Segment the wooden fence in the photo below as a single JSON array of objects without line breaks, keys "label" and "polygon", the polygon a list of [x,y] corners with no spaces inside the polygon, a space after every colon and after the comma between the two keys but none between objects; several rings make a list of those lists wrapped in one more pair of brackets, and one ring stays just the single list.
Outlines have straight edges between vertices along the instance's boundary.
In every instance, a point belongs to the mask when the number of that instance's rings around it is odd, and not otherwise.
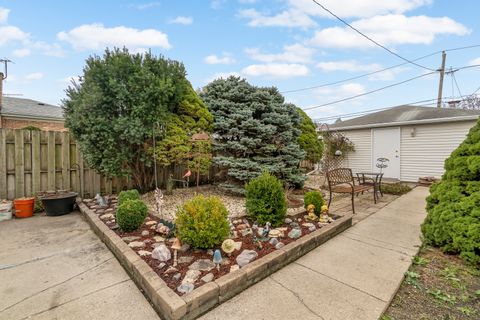
[{"label": "wooden fence", "polygon": [[[77,145],[68,132],[42,131],[35,131],[15,129],[0,129],[0,199],[10,199],[34,195],[38,192],[50,190],[69,190],[77,192],[83,197],[92,197],[97,193],[115,193],[132,186],[132,181],[125,177],[114,177],[109,179],[90,168],[84,162],[82,156]],[[171,168],[160,167],[157,176],[160,186],[164,187],[170,172],[176,178],[181,177],[185,169],[181,167]],[[203,182],[209,179],[209,175],[201,178]]]}]

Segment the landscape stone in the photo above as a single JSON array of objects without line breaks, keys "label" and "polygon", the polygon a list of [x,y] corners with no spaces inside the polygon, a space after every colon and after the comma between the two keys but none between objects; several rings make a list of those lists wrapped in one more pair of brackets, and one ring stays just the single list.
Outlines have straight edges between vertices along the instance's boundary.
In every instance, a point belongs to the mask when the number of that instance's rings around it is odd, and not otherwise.
[{"label": "landscape stone", "polygon": [[164,262],[170,260],[171,256],[171,253],[169,249],[163,244],[161,244],[153,250],[152,254],[152,258],[153,258],[162,262]]},{"label": "landscape stone", "polygon": [[[113,230],[115,230],[119,229],[119,225],[115,223],[112,227],[111,225],[111,229]],[[113,222],[115,221],[114,219]]]},{"label": "landscape stone", "polygon": [[164,242],[165,240],[165,238],[160,236],[154,236],[153,239],[155,242]]},{"label": "landscape stone", "polygon": [[240,269],[239,265],[235,264],[236,265],[232,265],[230,268],[230,272],[233,272]]},{"label": "landscape stone", "polygon": [[312,223],[303,223],[302,226],[308,228],[312,227],[313,226],[315,225]]},{"label": "landscape stone", "polygon": [[290,224],[292,221],[293,220],[289,218],[285,218],[284,222],[287,224]]},{"label": "landscape stone", "polygon": [[208,249],[207,252],[207,254],[213,256],[214,252],[212,249]]},{"label": "landscape stone", "polygon": [[100,215],[105,213],[105,209],[99,209],[95,212]]},{"label": "landscape stone", "polygon": [[145,243],[140,241],[133,241],[128,244],[128,246],[131,248],[143,248],[145,247]]},{"label": "landscape stone", "polygon": [[246,237],[245,236],[252,234],[252,230],[251,228],[248,228],[244,229],[242,231],[241,230],[242,236]]},{"label": "landscape stone", "polygon": [[163,273],[168,274],[174,273],[178,272],[178,269],[172,266],[171,266]]},{"label": "landscape stone", "polygon": [[294,239],[296,239],[300,237],[301,235],[302,234],[300,229],[294,228],[296,229],[292,229],[288,234],[288,237]]},{"label": "landscape stone", "polygon": [[158,223],[155,221],[147,221],[145,224],[149,226],[155,225]]},{"label": "landscape stone", "polygon": [[174,279],[176,281],[178,281],[180,279],[181,275],[181,273],[177,273],[171,278]]},{"label": "landscape stone", "polygon": [[150,234],[148,230],[143,230],[141,234],[141,235],[145,237],[148,236],[150,235],[148,234]]},{"label": "landscape stone", "polygon": [[214,275],[211,273],[209,273],[207,274],[201,278],[202,281],[206,283],[210,282],[214,279]]},{"label": "landscape stone", "polygon": [[183,256],[178,258],[178,264],[182,264],[189,263],[195,258],[191,256]]},{"label": "landscape stone", "polygon": [[157,267],[157,268],[162,269],[166,266],[166,263],[164,262],[163,262],[159,263],[159,265]]},{"label": "landscape stone", "polygon": [[271,238],[269,242],[270,244],[274,246],[279,243],[278,239],[276,238]]},{"label": "landscape stone", "polygon": [[114,218],[114,215],[110,213],[106,213],[108,214],[103,214],[101,217],[100,215],[100,219],[105,220],[109,220]]},{"label": "landscape stone", "polygon": [[244,250],[240,253],[241,254],[237,256],[236,261],[239,266],[242,267],[246,265],[255,259],[258,255],[256,251],[252,250]]},{"label": "landscape stone", "polygon": [[280,249],[284,247],[284,243],[280,242],[279,242],[275,245],[275,249],[279,250]]},{"label": "landscape stone", "polygon": [[152,254],[150,251],[143,250],[139,250],[138,253],[141,257],[148,256]]},{"label": "landscape stone", "polygon": [[216,265],[209,259],[200,259],[191,264],[188,268],[191,270],[202,271],[206,271],[208,272],[212,270]]},{"label": "landscape stone", "polygon": [[183,253],[184,252],[188,251],[190,249],[190,245],[188,244],[183,244],[180,249],[179,251]]},{"label": "landscape stone", "polygon": [[240,250],[242,246],[242,242],[241,241],[237,241],[236,243],[235,241],[235,250],[239,251]]},{"label": "landscape stone", "polygon": [[316,228],[314,224],[313,226],[309,227],[309,231],[312,232],[316,230]]},{"label": "landscape stone", "polygon": [[293,222],[290,224],[291,228],[296,229],[298,229],[300,227],[298,223],[297,222]]},{"label": "landscape stone", "polygon": [[127,237],[122,237],[122,241],[123,240],[127,242],[130,242],[135,241],[140,239],[140,237],[136,236],[125,236]]},{"label": "landscape stone", "polygon": [[105,213],[111,213],[115,210],[112,208],[107,208],[105,211]]},{"label": "landscape stone", "polygon": [[197,270],[188,270],[185,275],[184,280],[183,278],[182,283],[192,283],[192,284],[196,282],[201,274],[201,272]]},{"label": "landscape stone", "polygon": [[181,285],[177,287],[177,291],[181,293],[185,293],[185,294],[190,292],[194,290],[194,285],[190,283],[182,283]]},{"label": "landscape stone", "polygon": [[247,227],[247,225],[245,224],[239,224],[237,227],[237,229],[241,231],[242,230],[246,229]]}]

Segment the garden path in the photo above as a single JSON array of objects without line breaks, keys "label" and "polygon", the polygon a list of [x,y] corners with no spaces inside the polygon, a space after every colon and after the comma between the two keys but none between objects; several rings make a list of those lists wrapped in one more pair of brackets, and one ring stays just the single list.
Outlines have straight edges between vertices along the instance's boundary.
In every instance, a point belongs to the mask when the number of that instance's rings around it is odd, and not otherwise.
[{"label": "garden path", "polygon": [[110,251],[93,232],[78,212],[58,217],[37,216],[22,220],[18,219],[0,222],[0,319],[16,320],[23,319],[160,319],[156,313]]},{"label": "garden path", "polygon": [[425,207],[425,199],[428,194],[428,188],[418,187],[407,194],[388,203],[382,201],[376,205],[384,207],[372,214],[358,209],[358,217],[354,226],[287,266],[206,314],[201,319],[205,320],[218,319],[334,319],[378,319],[391,301],[421,244],[420,237],[420,225],[426,216]]}]

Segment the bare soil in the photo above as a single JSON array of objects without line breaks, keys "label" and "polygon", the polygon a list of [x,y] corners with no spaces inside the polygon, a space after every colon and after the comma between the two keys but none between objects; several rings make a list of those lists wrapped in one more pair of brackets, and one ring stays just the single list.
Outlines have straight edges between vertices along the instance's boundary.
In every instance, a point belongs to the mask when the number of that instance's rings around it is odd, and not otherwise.
[{"label": "bare soil", "polygon": [[466,265],[458,256],[445,254],[436,248],[427,247],[421,250],[418,256],[414,258],[413,264],[407,273],[404,281],[389,307],[381,318],[383,320],[443,320],[447,319],[466,320],[480,319],[480,270]]}]

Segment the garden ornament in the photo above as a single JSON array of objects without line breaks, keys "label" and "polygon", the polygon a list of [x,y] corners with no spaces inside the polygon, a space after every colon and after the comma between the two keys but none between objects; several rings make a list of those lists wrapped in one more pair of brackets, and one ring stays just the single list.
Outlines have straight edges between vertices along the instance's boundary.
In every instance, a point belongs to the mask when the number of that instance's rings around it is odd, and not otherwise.
[{"label": "garden ornament", "polygon": [[174,260],[173,267],[176,267],[177,265],[177,251],[181,249],[182,247],[180,240],[177,238],[175,238],[171,248],[174,250]]},{"label": "garden ornament", "polygon": [[225,239],[227,240],[224,240],[221,246],[222,249],[229,257],[231,253],[236,249],[236,245],[234,240],[230,239]]},{"label": "garden ornament", "polygon": [[251,228],[253,233],[253,242],[257,241],[258,224],[258,223],[259,222],[255,221],[252,226]]},{"label": "garden ornament", "polygon": [[221,269],[219,268],[221,261],[222,263],[222,258],[221,253],[219,249],[214,250],[213,261],[216,265],[217,270]]},{"label": "garden ornament", "polygon": [[96,200],[98,205],[101,207],[106,207],[107,205],[106,201],[105,201],[104,197],[103,197],[99,194],[97,193],[95,197]]},{"label": "garden ornament", "polygon": [[317,219],[317,217],[314,212],[315,208],[316,207],[312,204],[309,204],[307,207],[307,214],[306,219],[312,221],[316,221]]},{"label": "garden ornament", "polygon": [[323,205],[321,208],[321,214],[319,220],[320,223],[324,224],[333,222],[333,220],[328,214],[329,210],[327,205]]},{"label": "garden ornament", "polygon": [[164,200],[163,199],[164,196],[161,190],[162,189],[156,188],[154,192],[155,202],[156,210],[157,214],[161,217],[162,216],[161,211]]},{"label": "garden ornament", "polygon": [[270,231],[271,224],[270,222],[266,222],[266,224],[263,230],[263,235],[262,233],[263,238],[266,238],[268,235]]}]

